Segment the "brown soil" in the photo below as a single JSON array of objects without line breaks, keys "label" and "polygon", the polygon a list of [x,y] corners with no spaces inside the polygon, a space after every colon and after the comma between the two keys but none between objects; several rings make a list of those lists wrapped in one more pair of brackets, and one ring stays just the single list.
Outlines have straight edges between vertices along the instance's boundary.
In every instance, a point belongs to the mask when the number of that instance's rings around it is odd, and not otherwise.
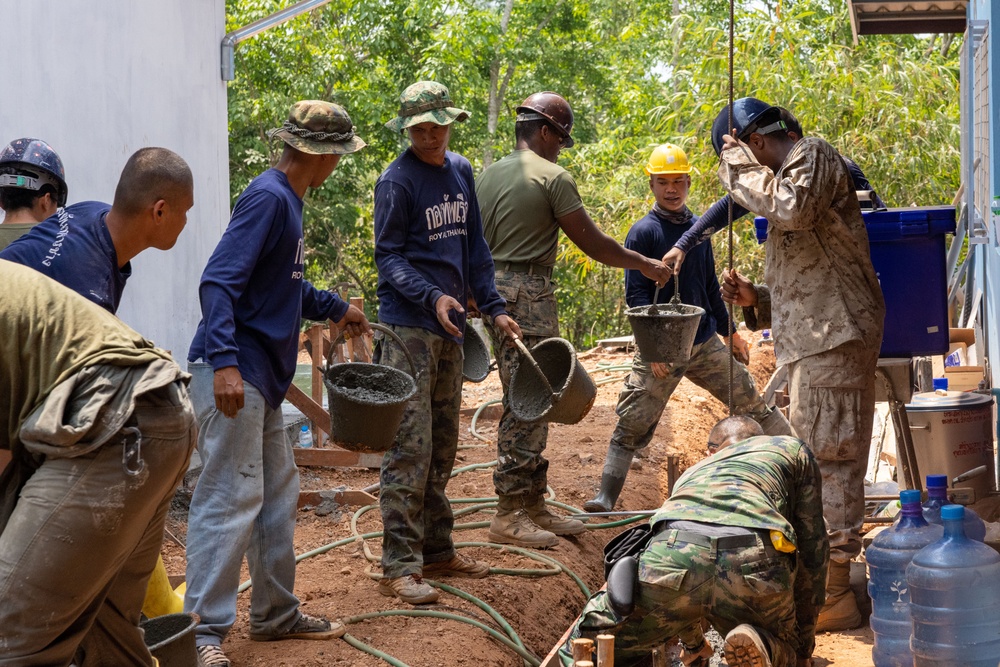
[{"label": "brown soil", "polygon": [[[549,481],[557,500],[579,507],[596,493],[609,437],[617,419],[614,410],[624,373],[597,371],[598,365],[628,364],[630,355],[597,349],[579,355],[595,381],[613,379],[600,387],[594,407],[579,425],[552,425],[548,439]],[[414,667],[436,666],[515,667],[523,664],[516,654],[475,627],[450,620],[391,616],[352,624],[348,629],[352,636]],[[445,582],[486,601],[510,623],[530,651],[543,658],[579,613],[586,597],[568,575],[530,577],[495,574],[481,580],[450,579]],[[671,398],[661,424],[646,453],[635,462],[617,509],[653,509],[666,497],[668,455],[679,456],[681,470],[702,458],[710,427],[727,413],[725,406],[685,379]],[[410,607],[381,595],[366,572],[379,569],[367,561],[360,544],[354,543],[302,561],[298,566],[295,590],[306,613],[335,618]],[[381,666],[387,664],[340,641],[291,641],[260,643],[249,641],[247,621],[250,591],[239,595],[238,621],[222,647],[238,667],[253,665],[284,666],[326,665]],[[562,539],[557,547],[544,552],[578,574],[592,591],[602,586],[602,545],[621,529],[593,530],[577,538]],[[301,510],[296,524],[295,551],[301,553],[351,536],[351,517],[356,508],[321,507]],[[463,399],[462,434],[456,467],[495,459],[494,445],[477,440],[469,431],[473,410],[484,402],[500,396],[499,380],[495,371],[481,384],[466,383]],[[871,632],[866,629],[840,635],[820,635],[814,665],[871,666]],[[377,470],[302,468],[301,485],[304,490],[325,490],[343,486],[356,490],[378,482]],[[451,481],[448,494],[453,498],[494,496],[490,469],[465,472]],[[519,555],[492,548],[470,547],[462,552],[504,568],[545,568],[542,564]],[[751,369],[761,388],[775,367],[771,351],[755,348]],[[436,610],[458,609],[495,626],[478,607],[444,592]],[[170,575],[184,574],[184,549],[167,539],[162,552]],[[186,536],[184,498],[179,496],[167,525],[180,543]],[[497,412],[487,410],[478,422],[478,430],[495,444]],[[357,527],[361,533],[382,530],[377,510],[362,514]],[[485,527],[457,531],[456,541],[486,541]],[[488,510],[458,518],[458,522],[489,521]],[[367,540],[375,557],[381,552],[379,539]]]}]

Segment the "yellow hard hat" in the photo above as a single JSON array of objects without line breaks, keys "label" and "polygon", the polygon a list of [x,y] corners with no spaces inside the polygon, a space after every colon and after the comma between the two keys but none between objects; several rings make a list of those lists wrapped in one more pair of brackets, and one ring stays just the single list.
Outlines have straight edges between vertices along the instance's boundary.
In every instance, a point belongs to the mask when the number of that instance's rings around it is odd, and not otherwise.
[{"label": "yellow hard hat", "polygon": [[667,143],[656,147],[652,152],[645,168],[645,173],[649,175],[662,174],[687,174],[691,172],[691,167],[684,150],[673,144]]}]

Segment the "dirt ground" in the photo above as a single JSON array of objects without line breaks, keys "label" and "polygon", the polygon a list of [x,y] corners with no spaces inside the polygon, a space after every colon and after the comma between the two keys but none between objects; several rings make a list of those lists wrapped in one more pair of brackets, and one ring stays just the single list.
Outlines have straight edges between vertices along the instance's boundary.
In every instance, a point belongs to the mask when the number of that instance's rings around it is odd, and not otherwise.
[{"label": "dirt ground", "polygon": [[[597,367],[630,363],[630,354],[597,349],[579,355],[600,389],[593,409],[580,424],[551,426],[546,454],[550,462],[549,481],[557,500],[578,508],[597,491],[609,437],[617,420],[614,409],[624,372],[601,372]],[[414,667],[513,667],[524,664],[515,653],[477,627],[442,618],[385,616],[350,624],[349,635]],[[481,580],[452,579],[443,581],[486,602],[508,621],[531,652],[543,658],[577,616],[586,598],[576,583],[566,574],[539,577],[495,574]],[[667,456],[678,455],[681,471],[703,457],[709,428],[726,414],[726,406],[685,379],[671,398],[659,428],[645,454],[635,462],[617,509],[655,509],[667,494]],[[376,583],[365,574],[380,569],[367,561],[361,545],[355,542],[300,561],[295,588],[306,613],[342,619],[368,613],[413,608],[377,593]],[[238,667],[330,665],[379,666],[387,664],[342,641],[288,641],[260,644],[247,639],[250,590],[239,595],[238,621],[222,647]],[[484,402],[501,396],[498,376],[494,371],[482,384],[465,383],[458,467],[495,460],[496,411],[486,409],[476,428],[492,442],[475,439],[469,429],[474,410]],[[590,531],[577,538],[561,539],[557,547],[543,552],[576,573],[591,591],[602,586],[602,545],[623,528]],[[352,536],[351,519],[358,507],[321,507],[300,510],[295,533],[296,553],[303,553]],[[864,667],[871,665],[871,632],[867,628],[838,635],[823,634],[818,639],[815,666]],[[302,490],[360,489],[378,482],[377,470],[301,468]],[[183,575],[185,562],[182,544],[186,537],[186,496],[179,494],[167,525],[173,539],[164,540],[163,557],[170,575]],[[491,469],[467,471],[452,479],[447,490],[452,499],[493,497]],[[550,568],[522,555],[495,548],[469,547],[462,552],[502,568]],[[457,596],[443,592],[439,603],[429,608],[442,611],[459,610],[496,628],[483,611]],[[775,367],[770,350],[755,347],[750,369],[762,388]],[[363,513],[357,521],[358,533],[382,530],[377,509]],[[458,530],[456,542],[486,542],[485,527]],[[489,509],[457,518],[457,523],[489,521]],[[380,555],[380,539],[366,540],[373,557]]]}]

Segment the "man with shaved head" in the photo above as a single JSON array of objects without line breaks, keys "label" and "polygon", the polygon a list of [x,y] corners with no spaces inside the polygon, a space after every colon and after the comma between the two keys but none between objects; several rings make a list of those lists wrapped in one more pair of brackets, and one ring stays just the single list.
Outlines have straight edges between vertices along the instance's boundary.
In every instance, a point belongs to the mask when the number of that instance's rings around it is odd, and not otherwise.
[{"label": "man with shaved head", "polygon": [[165,148],[147,147],[139,150],[130,157],[121,174],[112,205],[94,201],[81,202],[61,209],[0,252],[0,258],[30,267],[74,290],[112,313],[116,313],[127,280],[131,275],[131,259],[147,248],[167,250],[173,247],[187,220],[187,212],[193,205],[193,176],[187,164],[179,155]]}]

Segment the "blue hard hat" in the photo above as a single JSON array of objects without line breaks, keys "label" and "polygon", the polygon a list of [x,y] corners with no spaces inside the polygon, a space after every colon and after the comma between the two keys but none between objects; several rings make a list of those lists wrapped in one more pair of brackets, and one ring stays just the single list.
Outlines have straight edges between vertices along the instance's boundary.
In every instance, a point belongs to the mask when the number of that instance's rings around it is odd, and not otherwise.
[{"label": "blue hard hat", "polygon": [[0,187],[12,187],[38,191],[46,184],[52,185],[56,191],[57,204],[60,208],[66,204],[68,193],[63,164],[57,153],[43,140],[32,138],[21,138],[13,141],[0,151]]},{"label": "blue hard hat", "polygon": [[[732,117],[732,126],[729,126],[729,109],[727,105],[720,111],[712,125],[712,143],[717,155],[721,154],[723,143],[723,136],[730,133],[734,126],[737,132],[737,138],[744,139],[752,133],[757,132],[764,134],[775,130],[784,128],[784,124],[778,117],[779,109],[756,98],[747,97],[738,99],[733,102]],[[775,123],[762,128],[758,126],[758,120],[771,117],[768,113],[773,111]]]}]

